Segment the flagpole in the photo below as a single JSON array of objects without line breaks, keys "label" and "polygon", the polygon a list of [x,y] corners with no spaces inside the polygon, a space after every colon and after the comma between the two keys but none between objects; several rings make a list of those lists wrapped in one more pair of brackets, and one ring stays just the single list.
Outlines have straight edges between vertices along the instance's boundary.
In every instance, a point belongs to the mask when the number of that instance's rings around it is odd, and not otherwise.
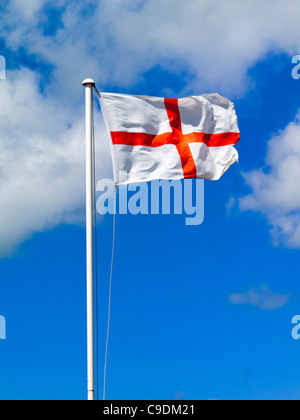
[{"label": "flagpole", "polygon": [[94,299],[93,276],[93,157],[92,153],[93,149],[93,90],[95,86],[95,82],[91,79],[87,79],[82,83],[85,87],[86,113],[86,247],[87,269],[87,352],[88,360],[87,369],[88,391],[88,400],[95,401],[95,386],[94,347]]}]

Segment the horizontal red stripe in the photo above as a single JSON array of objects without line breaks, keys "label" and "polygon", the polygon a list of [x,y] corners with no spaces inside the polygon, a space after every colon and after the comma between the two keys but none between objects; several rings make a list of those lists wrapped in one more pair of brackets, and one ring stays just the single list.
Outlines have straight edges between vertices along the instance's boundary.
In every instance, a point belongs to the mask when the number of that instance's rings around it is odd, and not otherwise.
[{"label": "horizontal red stripe", "polygon": [[174,135],[173,133],[166,133],[159,135],[153,135],[142,133],[118,132],[111,132],[113,145],[143,146],[150,147],[158,147],[169,144],[177,145],[183,140],[188,143],[201,143],[205,144],[209,147],[218,147],[231,145],[235,145],[240,139],[240,133],[227,133],[213,134],[197,133],[197,132],[181,136]]},{"label": "horizontal red stripe", "polygon": [[168,144],[174,144],[173,133],[167,133],[160,135],[153,135],[142,133],[117,132],[116,132],[111,132],[112,140],[113,144],[116,145],[140,146],[155,147],[159,147]]},{"label": "horizontal red stripe", "polygon": [[240,133],[231,133],[233,132],[224,133],[212,134],[198,133],[194,133],[188,134],[184,136],[186,142],[189,143],[203,143],[207,145],[209,147],[220,147],[225,146],[234,145],[238,143],[240,139]]}]

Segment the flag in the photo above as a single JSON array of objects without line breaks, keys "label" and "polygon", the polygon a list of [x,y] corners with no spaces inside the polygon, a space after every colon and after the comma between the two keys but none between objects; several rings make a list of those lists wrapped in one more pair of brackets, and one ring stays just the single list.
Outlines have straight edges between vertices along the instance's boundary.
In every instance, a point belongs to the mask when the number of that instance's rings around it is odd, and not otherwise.
[{"label": "flag", "polygon": [[117,185],[149,181],[157,179],[176,180],[190,178],[200,178],[210,180],[218,180],[231,165],[238,160],[238,153],[234,147],[240,138],[237,117],[233,103],[217,94],[208,94],[180,99],[174,99],[106,93],[100,93],[100,103],[106,126],[111,138],[115,180]]}]

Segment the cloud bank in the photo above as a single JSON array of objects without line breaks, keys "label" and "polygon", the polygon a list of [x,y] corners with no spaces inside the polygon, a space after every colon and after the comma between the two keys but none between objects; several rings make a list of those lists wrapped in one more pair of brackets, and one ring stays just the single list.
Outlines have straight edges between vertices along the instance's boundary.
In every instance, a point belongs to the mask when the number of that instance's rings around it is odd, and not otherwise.
[{"label": "cloud bank", "polygon": [[[148,72],[158,67],[173,74],[181,76],[185,83],[182,94],[218,90],[227,95],[242,94],[248,86],[247,72],[270,51],[295,55],[300,44],[299,20],[300,6],[299,0],[272,0],[244,2],[237,0],[172,0],[134,0],[127,2],[120,0],[59,0],[54,3],[46,0],[7,0],[1,11],[1,21],[6,23],[0,29],[0,37],[7,47],[7,56],[21,59],[7,75],[8,80],[0,85],[1,102],[0,107],[0,197],[0,255],[8,255],[15,247],[34,233],[62,223],[73,221],[84,208],[84,150],[83,91],[80,84],[87,77],[93,77],[104,90],[108,86],[132,89],[133,94],[135,84],[150,77]],[[108,176],[110,164],[109,152],[103,142],[98,145],[102,174]],[[297,220],[286,222],[286,212],[282,212],[273,223],[283,231],[292,231]],[[241,205],[255,208],[250,198]],[[270,215],[260,203],[258,209]],[[264,176],[253,174],[253,180]],[[291,242],[298,241],[299,232]],[[255,188],[253,194],[260,195]]]},{"label": "cloud bank", "polygon": [[[43,60],[54,65],[54,74],[57,81],[66,83],[71,88],[88,73],[104,85],[109,83],[121,86],[130,86],[140,81],[144,73],[158,66],[175,73],[186,72],[190,75],[187,89],[216,88],[232,92],[244,88],[247,71],[270,50],[295,54],[300,42],[298,17],[300,12],[300,6],[298,0],[288,0],[284,3],[278,0],[242,2],[238,0],[187,0],[183,2],[179,0],[160,0],[136,0],[129,2],[118,0],[83,0],[79,2],[63,0],[57,1],[55,7],[47,0],[33,0],[24,2],[20,0],[10,0],[3,17],[10,23],[1,31],[8,47],[16,51],[22,47],[26,48],[29,54],[36,54]],[[51,18],[53,10],[57,12],[55,21]]]}]

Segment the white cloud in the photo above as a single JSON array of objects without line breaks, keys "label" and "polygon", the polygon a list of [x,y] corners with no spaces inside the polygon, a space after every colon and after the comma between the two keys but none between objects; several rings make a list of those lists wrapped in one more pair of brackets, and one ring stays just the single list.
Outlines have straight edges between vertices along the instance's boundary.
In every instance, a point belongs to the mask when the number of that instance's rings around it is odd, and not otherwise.
[{"label": "white cloud", "polygon": [[10,0],[7,7],[9,11],[11,9],[14,14],[17,10],[17,13],[20,15],[27,21],[32,20],[48,1],[49,0],[26,0],[26,2],[23,1],[25,0]]},{"label": "white cloud", "polygon": [[235,206],[237,202],[236,198],[232,197],[231,197],[225,207],[226,207],[227,213],[227,215],[231,215],[230,214]]},{"label": "white cloud", "polygon": [[232,294],[229,298],[231,304],[236,305],[244,305],[249,304],[254,306],[262,310],[273,310],[280,309],[288,303],[290,299],[289,295],[285,295],[278,293],[272,292],[266,285],[262,285],[258,288],[252,288],[249,292]]},{"label": "white cloud", "polygon": [[300,248],[300,193],[298,180],[300,179],[300,111],[295,121],[287,126],[285,130],[277,135],[269,142],[266,160],[267,170],[255,170],[245,175],[245,180],[252,190],[251,194],[240,199],[240,208],[243,210],[251,210],[263,213],[272,227],[272,233],[276,244],[283,243],[289,247],[296,248]]},{"label": "white cloud", "polygon": [[[1,83],[0,120],[1,141],[0,146],[0,256],[7,256],[24,240],[30,237],[33,233],[45,230],[61,223],[81,222],[84,205],[85,185],[85,141],[84,118],[83,114],[72,115],[74,110],[60,105],[54,100],[44,97],[39,91],[37,78],[30,70],[22,70],[9,74],[9,81]],[[105,145],[98,144],[98,152],[107,157],[103,161],[102,174],[109,171],[109,155]],[[97,124],[99,134],[102,128]]]}]

